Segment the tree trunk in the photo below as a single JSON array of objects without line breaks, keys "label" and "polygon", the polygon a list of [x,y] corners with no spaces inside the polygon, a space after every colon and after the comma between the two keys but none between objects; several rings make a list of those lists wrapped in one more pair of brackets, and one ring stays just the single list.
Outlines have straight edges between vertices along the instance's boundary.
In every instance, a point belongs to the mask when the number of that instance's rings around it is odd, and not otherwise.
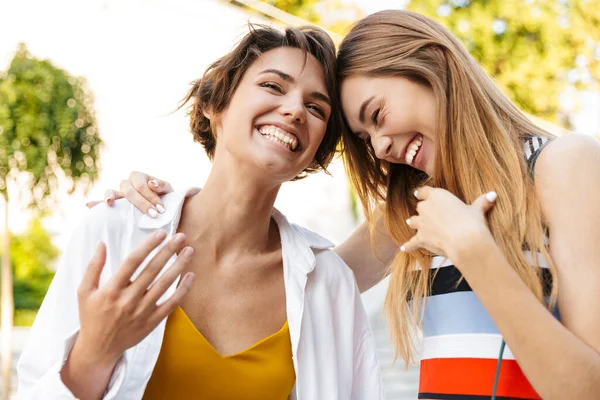
[{"label": "tree trunk", "polygon": [[10,393],[11,366],[12,362],[11,335],[12,332],[14,307],[13,300],[13,283],[11,266],[10,261],[10,234],[8,222],[8,199],[4,197],[5,219],[1,272],[1,286],[0,299],[1,305],[0,350],[2,377],[2,400],[8,400]]}]

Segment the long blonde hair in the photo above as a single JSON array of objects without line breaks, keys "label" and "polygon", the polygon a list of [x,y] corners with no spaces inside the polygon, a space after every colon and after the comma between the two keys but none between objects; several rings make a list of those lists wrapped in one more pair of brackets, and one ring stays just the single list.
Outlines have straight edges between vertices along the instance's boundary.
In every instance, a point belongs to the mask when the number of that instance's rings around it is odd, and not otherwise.
[{"label": "long blonde hair", "polygon": [[[373,230],[381,216],[388,232],[399,245],[407,241],[415,234],[404,221],[416,212],[416,199],[411,194],[418,185],[426,184],[446,189],[468,204],[491,189],[498,193],[498,201],[487,216],[489,229],[510,264],[539,300],[543,302],[544,290],[538,259],[534,256],[534,268],[523,252],[524,245],[535,255],[539,253],[550,263],[552,272],[551,305],[555,303],[557,286],[555,270],[544,242],[545,225],[532,178],[528,173],[523,146],[525,136],[529,134],[548,137],[552,135],[532,123],[499,89],[455,37],[441,25],[422,15],[406,11],[383,11],[371,15],[358,22],[342,42],[338,55],[338,78],[341,84],[350,75],[403,77],[431,87],[437,100],[438,125],[435,143],[435,171],[430,177],[408,166],[378,160],[371,144],[360,139],[346,128],[343,137],[345,162],[350,179],[362,202],[367,217]],[[385,303],[397,356],[401,356],[407,363],[413,361],[414,345],[411,334],[421,324],[426,296],[430,293],[431,265],[432,255],[425,251],[412,254],[398,253],[390,267],[391,279]]]}]

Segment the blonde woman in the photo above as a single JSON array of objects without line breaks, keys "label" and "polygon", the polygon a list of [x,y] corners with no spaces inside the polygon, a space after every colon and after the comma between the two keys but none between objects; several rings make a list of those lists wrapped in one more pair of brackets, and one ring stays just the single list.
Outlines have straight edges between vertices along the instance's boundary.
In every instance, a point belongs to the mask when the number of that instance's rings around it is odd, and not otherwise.
[{"label": "blonde woman", "polygon": [[[600,147],[597,141],[577,134],[556,138],[533,123],[507,99],[454,36],[437,23],[421,15],[404,11],[383,11],[359,21],[343,41],[338,52],[338,79],[341,85],[341,101],[348,128],[342,137],[349,176],[362,200],[370,226],[364,225],[335,250],[354,271],[361,291],[371,287],[389,271],[391,278],[386,304],[397,354],[408,362],[414,357],[411,334],[418,326],[424,333],[419,390],[420,399],[484,399],[493,395],[506,399],[593,399],[600,393],[600,249]],[[164,186],[144,185],[151,177],[138,173],[122,184],[122,192],[145,212],[161,202],[155,194],[165,192]],[[145,183],[139,194],[132,188],[140,183]]]},{"label": "blonde woman", "polygon": [[166,212],[153,219],[123,200],[113,210],[100,206],[91,211],[71,240],[33,326],[28,343],[18,364],[20,397],[26,399],[79,399],[168,400],[172,399],[251,400],[321,399],[380,400],[384,398],[374,341],[352,272],[331,249],[331,242],[290,222],[272,206],[283,183],[325,168],[333,156],[340,134],[341,116],[337,104],[334,45],[326,33],[316,28],[278,30],[262,27],[252,29],[232,51],[211,65],[188,93],[191,132],[214,163],[204,189],[175,192],[163,198]]}]

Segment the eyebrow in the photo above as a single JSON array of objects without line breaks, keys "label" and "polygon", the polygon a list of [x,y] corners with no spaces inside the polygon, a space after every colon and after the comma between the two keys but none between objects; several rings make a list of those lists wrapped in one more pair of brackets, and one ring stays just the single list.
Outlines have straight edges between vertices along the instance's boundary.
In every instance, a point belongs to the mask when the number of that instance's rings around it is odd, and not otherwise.
[{"label": "eyebrow", "polygon": [[359,121],[362,123],[364,123],[365,119],[365,113],[366,109],[370,103],[375,97],[376,96],[371,96],[371,97],[364,101],[361,106],[360,108],[359,115]]},{"label": "eyebrow", "polygon": [[[291,83],[295,83],[297,81],[292,76],[279,70],[275,69],[266,69],[259,73],[259,75],[271,73],[278,75],[282,79],[287,82]],[[328,96],[318,91],[314,91],[309,94],[314,98],[326,102],[331,107],[331,101]]]}]

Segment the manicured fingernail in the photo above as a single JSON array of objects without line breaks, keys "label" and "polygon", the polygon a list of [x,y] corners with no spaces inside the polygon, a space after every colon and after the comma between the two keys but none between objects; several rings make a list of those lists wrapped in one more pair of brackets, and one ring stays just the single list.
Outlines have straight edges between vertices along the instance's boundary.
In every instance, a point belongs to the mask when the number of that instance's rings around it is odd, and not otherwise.
[{"label": "manicured fingernail", "polygon": [[157,232],[156,230],[154,234],[157,239],[164,239],[166,236],[166,232],[163,230],[158,230]]},{"label": "manicured fingernail", "polygon": [[409,226],[411,222],[411,221],[410,217],[409,219],[406,220],[406,222]]},{"label": "manicured fingernail", "polygon": [[189,283],[194,278],[195,274],[191,272],[188,272],[184,277],[182,281],[182,285],[184,283]]},{"label": "manicured fingernail", "polygon": [[154,206],[156,207],[156,208],[160,214],[163,214],[165,211],[164,207],[162,205],[158,204]]},{"label": "manicured fingernail", "polygon": [[114,198],[112,197],[107,197],[105,200],[106,203],[110,205],[114,200]]},{"label": "manicured fingernail", "polygon": [[194,252],[193,248],[189,247],[186,247],[183,252],[183,256],[187,259],[191,259],[194,254]]},{"label": "manicured fingernail", "polygon": [[404,245],[400,247],[400,249],[402,252],[406,252],[406,249]]},{"label": "manicured fingernail", "polygon": [[154,209],[149,209],[148,214],[153,218],[155,218],[158,214],[156,210]]},{"label": "manicured fingernail", "polygon": [[414,196],[418,198],[418,190],[415,190],[414,192]]},{"label": "manicured fingernail", "polygon": [[157,180],[152,180],[148,181],[148,183],[156,188],[160,187],[159,186],[159,184]]},{"label": "manicured fingernail", "polygon": [[487,201],[488,200],[490,202],[494,202],[497,198],[497,193],[493,191],[492,191],[486,194]]}]

